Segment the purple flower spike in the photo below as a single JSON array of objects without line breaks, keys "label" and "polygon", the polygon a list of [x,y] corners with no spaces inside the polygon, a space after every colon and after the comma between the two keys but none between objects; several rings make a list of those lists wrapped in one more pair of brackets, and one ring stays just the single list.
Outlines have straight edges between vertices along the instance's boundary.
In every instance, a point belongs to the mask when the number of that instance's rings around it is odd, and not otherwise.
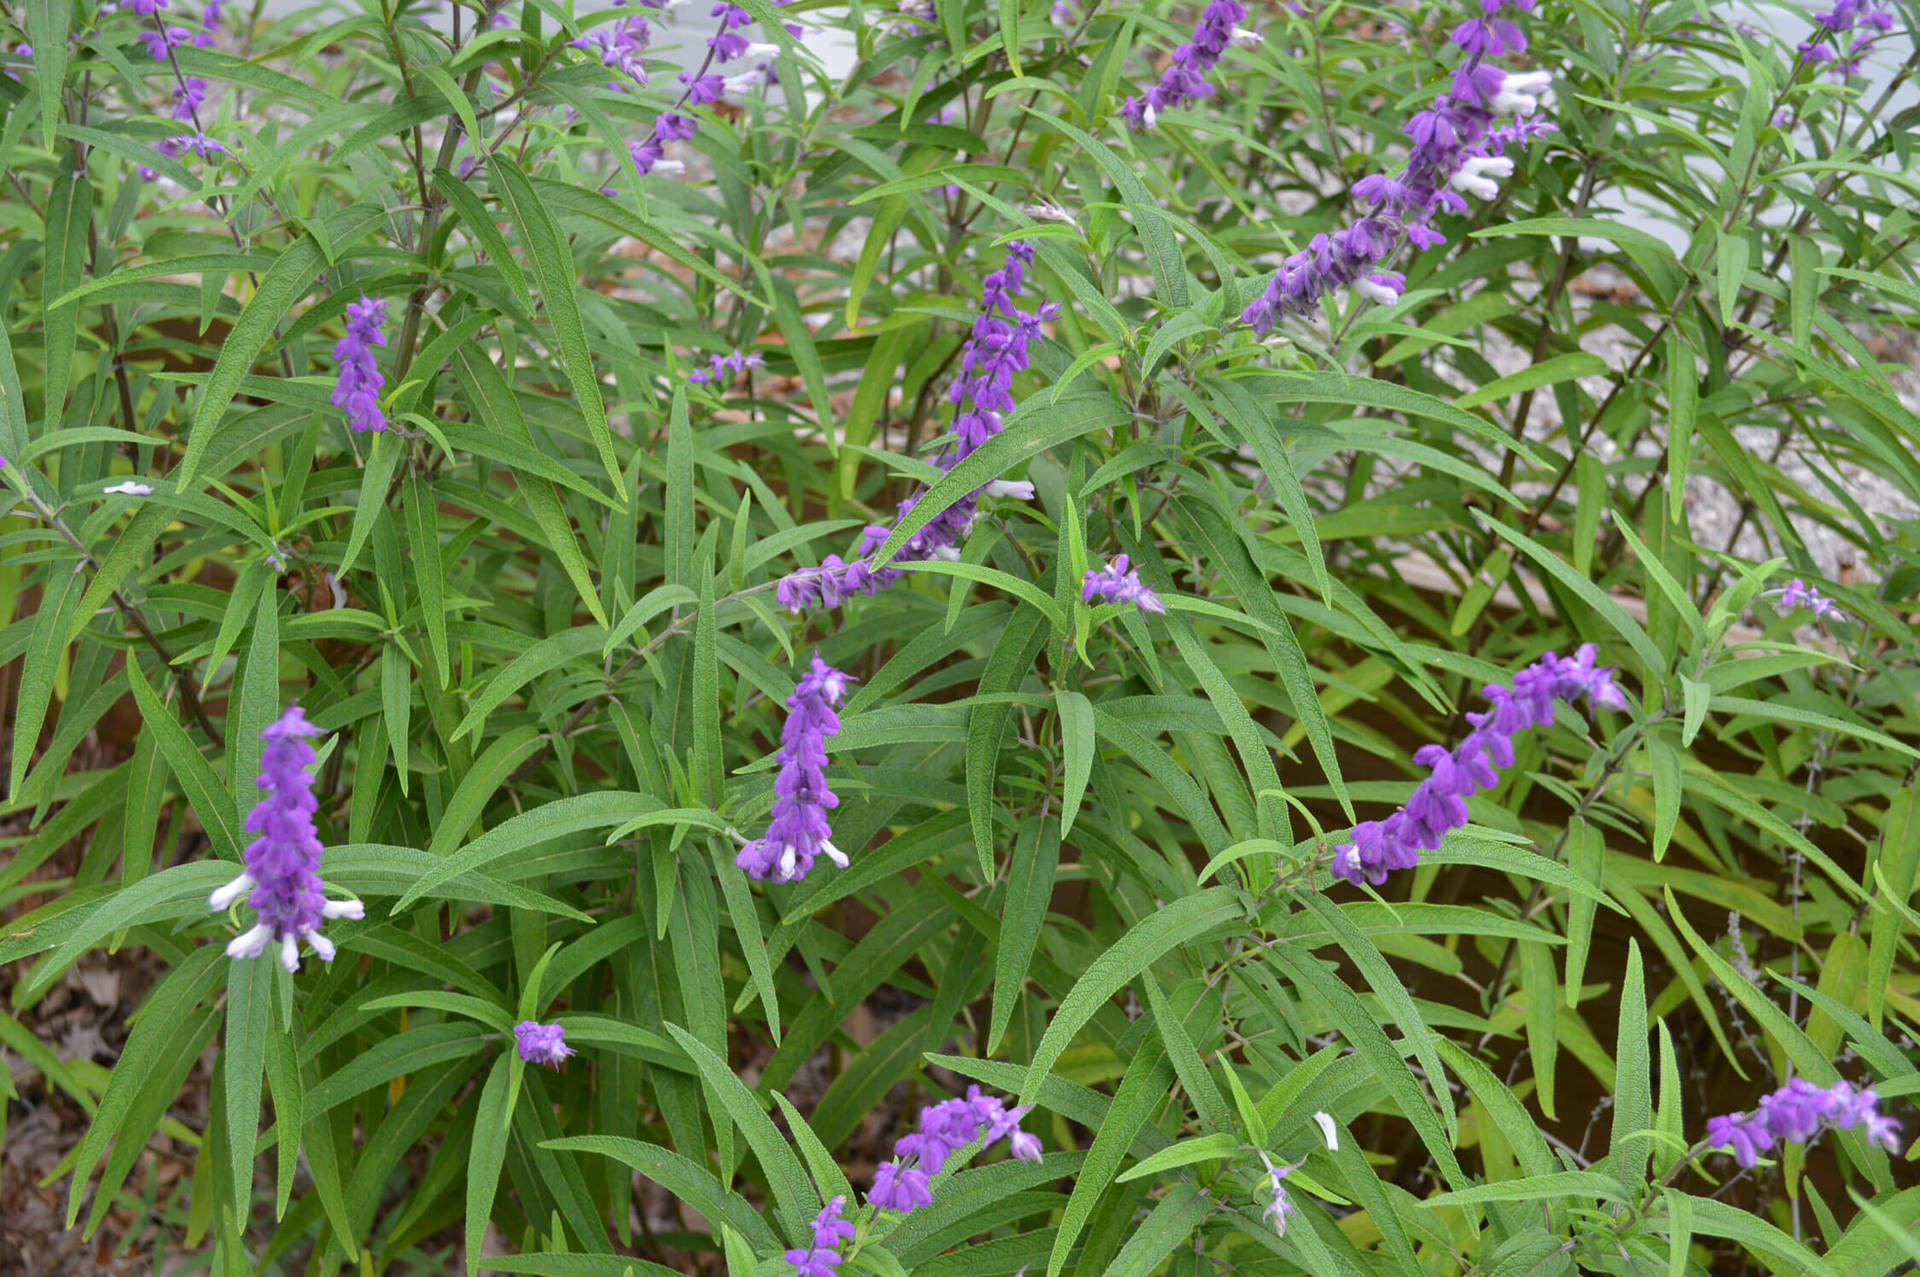
[{"label": "purple flower spike", "polygon": [[1708,1146],[1731,1151],[1739,1165],[1752,1168],[1775,1141],[1807,1142],[1827,1128],[1849,1129],[1859,1125],[1868,1141],[1895,1152],[1899,1145],[1899,1124],[1878,1111],[1878,1097],[1871,1087],[1856,1090],[1844,1080],[1824,1089],[1804,1078],[1795,1078],[1760,1100],[1757,1113],[1744,1112],[1710,1117],[1707,1123]]},{"label": "purple flower spike", "polygon": [[564,1028],[558,1023],[547,1025],[528,1019],[514,1026],[516,1048],[521,1059],[530,1064],[557,1065],[576,1052],[564,1042]]},{"label": "purple flower spike", "polygon": [[325,896],[319,873],[322,847],[312,818],[317,806],[307,768],[315,754],[307,739],[322,732],[306,720],[298,705],[291,706],[260,734],[266,745],[257,784],[266,794],[247,817],[244,827],[259,837],[245,850],[245,872],[210,895],[209,904],[214,912],[225,912],[244,896],[258,914],[258,924],[229,943],[225,953],[235,959],[260,957],[271,943],[278,945],[282,963],[290,973],[298,970],[298,945],[303,941],[324,961],[332,961],[336,947],[318,931],[326,918],[364,918],[364,906],[358,901],[331,902]]},{"label": "purple flower spike", "polygon": [[849,865],[848,856],[833,844],[827,814],[839,801],[828,787],[824,769],[827,759],[824,741],[838,731],[840,721],[832,708],[843,698],[852,679],[825,663],[816,652],[810,670],[802,676],[787,703],[790,712],[782,734],[780,770],[775,784],[776,798],[766,834],[742,848],[734,862],[753,879],[790,882],[804,878],[821,854],[843,869]]},{"label": "purple flower spike", "polygon": [[[1029,345],[1041,337],[1041,326],[1057,317],[1059,306],[1048,302],[1032,312],[1020,311],[1015,304],[1034,254],[1033,245],[1018,240],[1009,244],[1004,266],[988,274],[983,284],[984,307],[960,353],[960,374],[948,394],[955,407],[955,443],[935,458],[941,469],[950,470],[1001,430],[1004,414],[1015,407],[1011,392],[1013,375],[1029,367]],[[889,565],[875,569],[867,561],[889,537],[891,529],[878,525],[867,526],[850,562],[831,555],[820,567],[798,569],[779,582],[775,597],[795,614],[819,607],[832,608],[856,594],[874,594],[905,575],[903,570]],[[958,545],[970,529],[985,495],[1031,495],[1031,485],[991,481],[953,504],[922,527],[893,556],[903,562],[959,559]],[[904,519],[924,493],[915,493],[896,506],[896,519]]]},{"label": "purple flower spike", "polygon": [[[1516,167],[1503,149],[1551,130],[1552,125],[1531,119],[1551,81],[1545,73],[1512,74],[1484,63],[1483,58],[1525,49],[1525,38],[1512,23],[1497,16],[1508,0],[1481,0],[1482,16],[1456,27],[1451,39],[1467,53],[1449,88],[1404,128],[1413,143],[1403,168],[1396,175],[1372,174],[1355,183],[1352,194],[1373,210],[1348,226],[1314,238],[1307,247],[1287,257],[1260,296],[1245,308],[1240,319],[1264,335],[1285,315],[1310,316],[1330,294],[1345,288],[1376,304],[1394,304],[1406,283],[1401,273],[1376,269],[1396,252],[1403,237],[1421,250],[1445,243],[1445,237],[1430,224],[1441,212],[1466,213],[1466,195],[1485,201],[1498,197],[1499,181],[1511,177]],[[1514,9],[1532,9],[1532,0],[1515,0]]]},{"label": "purple flower spike", "polygon": [[[1211,0],[1204,10],[1192,40],[1177,47],[1171,61],[1157,83],[1142,96],[1128,97],[1119,110],[1122,119],[1130,128],[1154,129],[1159,112],[1212,96],[1217,90],[1204,78],[1220,60],[1229,44],[1259,43],[1259,37],[1235,25],[1247,16],[1247,8],[1236,0]],[[1054,20],[1059,24],[1062,20],[1056,9]]]},{"label": "purple flower spike", "polygon": [[927,1177],[939,1174],[949,1157],[978,1139],[989,1145],[1005,1137],[1014,1156],[1027,1161],[1040,1161],[1041,1147],[1038,1138],[1020,1130],[1019,1122],[1031,1108],[1024,1106],[1009,1109],[999,1098],[985,1094],[974,1084],[963,1097],[950,1098],[921,1109],[917,1130],[895,1141],[895,1160],[879,1165],[867,1200],[876,1206],[907,1212],[932,1200]]},{"label": "purple flower spike", "polygon": [[1137,571],[1130,571],[1128,555],[1122,554],[1115,557],[1106,568],[1086,571],[1083,586],[1083,601],[1092,602],[1097,598],[1116,603],[1132,603],[1142,612],[1165,613],[1165,605],[1154,592],[1140,581]]},{"label": "purple flower spike", "polygon": [[1331,873],[1357,885],[1363,880],[1376,886],[1385,882],[1390,872],[1415,866],[1420,851],[1437,849],[1447,833],[1468,823],[1466,797],[1498,784],[1498,769],[1514,764],[1513,735],[1553,722],[1554,702],[1583,696],[1597,709],[1625,710],[1627,698],[1613,681],[1613,666],[1595,666],[1595,646],[1586,643],[1570,658],[1549,652],[1514,675],[1512,686],[1490,685],[1482,690],[1492,709],[1466,716],[1473,729],[1454,750],[1428,744],[1413,756],[1431,771],[1402,807],[1382,822],[1366,821],[1354,826],[1352,841],[1335,847]]},{"label": "purple flower spike", "polygon": [[340,363],[337,385],[331,396],[331,403],[346,410],[349,429],[357,432],[386,430],[387,420],[379,405],[378,394],[385,382],[371,349],[374,345],[384,346],[385,302],[363,296],[347,307],[347,333],[334,347],[334,356]]}]

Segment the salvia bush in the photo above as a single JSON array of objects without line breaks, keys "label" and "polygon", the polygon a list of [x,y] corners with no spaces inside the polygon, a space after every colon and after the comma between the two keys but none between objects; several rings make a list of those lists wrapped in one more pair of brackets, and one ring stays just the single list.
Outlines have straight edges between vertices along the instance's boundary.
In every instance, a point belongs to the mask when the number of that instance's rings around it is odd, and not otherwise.
[{"label": "salvia bush", "polygon": [[[1919,1262],[1920,484],[1913,7],[1879,0],[1741,11],[1677,0],[1253,0],[1249,3],[375,0],[304,7],[193,0],[0,0],[0,695],[5,698],[0,947],[6,1122],[67,1135],[42,1165],[0,1123],[0,1193],[64,1191],[66,1239],[1,1229],[0,1270],[45,1271],[85,1239],[158,1271],[851,1274],[1888,1274]],[[47,1010],[84,964],[126,972],[92,1051]]]}]

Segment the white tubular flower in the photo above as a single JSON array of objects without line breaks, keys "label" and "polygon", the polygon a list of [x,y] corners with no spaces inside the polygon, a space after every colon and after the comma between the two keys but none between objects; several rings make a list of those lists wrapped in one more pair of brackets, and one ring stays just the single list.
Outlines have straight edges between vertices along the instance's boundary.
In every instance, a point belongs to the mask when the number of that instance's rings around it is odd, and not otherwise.
[{"label": "white tubular flower", "polygon": [[1019,500],[1030,501],[1035,497],[1035,488],[1031,481],[1012,481],[996,479],[988,481],[984,488],[985,494],[990,497],[1012,497]]},{"label": "white tubular flower", "polygon": [[336,949],[333,943],[316,930],[306,933],[303,938],[322,961],[330,963],[335,957]]},{"label": "white tubular flower", "polygon": [[151,486],[137,481],[128,480],[120,483],[103,488],[103,493],[136,496],[147,496],[152,494],[153,490]]},{"label": "white tubular flower", "polygon": [[291,932],[282,937],[280,947],[280,959],[283,966],[289,974],[297,973],[299,968],[298,949],[298,937]]},{"label": "white tubular flower", "polygon": [[1142,118],[1146,128],[1151,129],[1156,126],[1157,114],[1153,106],[1149,103],[1143,107]]},{"label": "white tubular flower", "polygon": [[836,865],[841,868],[849,867],[850,861],[847,855],[842,851],[830,840],[824,840],[821,845],[821,851]]},{"label": "white tubular flower", "polygon": [[358,920],[365,919],[364,903],[356,899],[343,901],[329,901],[324,904],[321,911],[324,918]]},{"label": "white tubular flower", "polygon": [[1367,300],[1384,305],[1390,305],[1399,301],[1399,293],[1393,289],[1368,278],[1362,277],[1351,284],[1354,291]]},{"label": "white tubular flower", "polygon": [[259,924],[232,940],[226,948],[226,956],[237,959],[247,959],[256,958],[265,952],[267,946],[273,937],[273,929],[265,924]]},{"label": "white tubular flower", "polygon": [[1250,49],[1258,47],[1264,42],[1264,37],[1260,33],[1236,26],[1232,30],[1228,41],[1237,48]]},{"label": "white tubular flower", "polygon": [[1531,115],[1538,107],[1540,98],[1545,95],[1551,84],[1551,76],[1545,72],[1531,72],[1507,75],[1499,92],[1495,94],[1490,104],[1492,110],[1499,114]]},{"label": "white tubular flower", "polygon": [[209,909],[217,913],[225,911],[249,893],[257,884],[252,876],[244,872],[237,877],[211,894],[209,898]]},{"label": "white tubular flower", "polygon": [[1338,1152],[1338,1129],[1334,1119],[1327,1111],[1317,1111],[1312,1116],[1321,1128],[1328,1152]]},{"label": "white tubular flower", "polygon": [[741,56],[750,59],[766,59],[776,56],[780,51],[779,46],[767,43],[750,43]]},{"label": "white tubular flower", "polygon": [[1503,179],[1511,176],[1514,170],[1513,160],[1506,157],[1470,157],[1464,161],[1460,169],[1450,180],[1450,185],[1456,190],[1473,195],[1482,200],[1492,200],[1497,196],[1499,187],[1495,178]]},{"label": "white tubular flower", "polygon": [[685,166],[683,162],[663,159],[655,162],[650,171],[651,174],[674,176],[679,176],[685,173]]}]

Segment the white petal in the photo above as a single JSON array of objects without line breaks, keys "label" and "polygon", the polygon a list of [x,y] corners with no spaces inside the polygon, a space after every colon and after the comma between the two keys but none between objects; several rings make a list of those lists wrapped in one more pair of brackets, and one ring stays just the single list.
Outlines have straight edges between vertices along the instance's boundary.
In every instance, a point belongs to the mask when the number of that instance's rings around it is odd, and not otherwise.
[{"label": "white petal", "polygon": [[650,171],[650,175],[677,176],[684,174],[685,166],[683,162],[672,160],[661,160],[654,163]]},{"label": "white petal", "polygon": [[244,872],[212,893],[209,898],[209,908],[215,912],[224,912],[253,889],[257,882],[252,876]]},{"label": "white petal", "polygon": [[787,843],[784,847],[778,862],[779,876],[780,881],[791,881],[796,875],[797,859],[795,846]]},{"label": "white petal", "polygon": [[742,56],[746,58],[761,59],[769,58],[779,53],[779,46],[767,43],[751,43],[747,48]]},{"label": "white petal", "polygon": [[322,907],[322,915],[326,918],[340,918],[358,920],[365,918],[365,909],[362,901],[356,899],[343,901],[327,901]]},{"label": "white petal", "polygon": [[330,963],[334,959],[336,952],[334,944],[317,930],[307,932],[304,938],[313,951],[322,961]]},{"label": "white petal", "polygon": [[849,857],[829,840],[824,840],[821,846],[822,851],[833,863],[842,868],[846,868],[850,865]]},{"label": "white petal", "polygon": [[1030,481],[1012,481],[996,479],[988,482],[985,486],[986,495],[993,497],[1011,497],[1021,500],[1033,500],[1035,495],[1034,484]]},{"label": "white petal", "polygon": [[146,484],[129,480],[103,488],[103,493],[117,494],[133,496],[150,496],[153,490],[151,486]]},{"label": "white petal", "polygon": [[1142,118],[1145,126],[1150,129],[1155,127],[1157,119],[1157,114],[1151,104],[1148,104],[1143,107]]},{"label": "white petal", "polygon": [[272,938],[272,930],[264,924],[259,924],[231,941],[225,951],[228,957],[236,959],[245,959],[256,958],[262,955]]},{"label": "white petal", "polygon": [[1399,294],[1392,289],[1367,278],[1362,278],[1353,283],[1352,288],[1363,297],[1378,304],[1389,305],[1396,303],[1399,299]]},{"label": "white petal", "polygon": [[299,967],[298,950],[298,940],[293,934],[289,933],[281,941],[281,963],[290,974],[297,972]]},{"label": "white petal", "polygon": [[1259,33],[1235,26],[1232,30],[1229,38],[1231,44],[1244,49],[1251,49],[1260,46],[1265,38]]},{"label": "white petal", "polygon": [[1333,1152],[1338,1152],[1338,1131],[1335,1121],[1331,1115],[1324,1111],[1317,1111],[1312,1115],[1314,1119],[1321,1127],[1328,1151]]}]

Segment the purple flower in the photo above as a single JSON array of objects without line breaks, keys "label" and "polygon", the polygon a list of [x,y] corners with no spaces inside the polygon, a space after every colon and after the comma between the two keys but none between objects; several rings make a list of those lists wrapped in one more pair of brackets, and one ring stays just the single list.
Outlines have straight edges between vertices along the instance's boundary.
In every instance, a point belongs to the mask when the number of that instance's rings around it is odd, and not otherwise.
[{"label": "purple flower", "polygon": [[319,872],[322,848],[312,817],[317,808],[308,767],[315,755],[306,738],[321,734],[295,704],[260,734],[266,743],[257,784],[266,794],[245,819],[245,829],[259,836],[245,850],[245,871],[209,896],[210,909],[223,913],[244,896],[258,914],[257,924],[227,945],[226,954],[235,959],[259,957],[270,944],[278,944],[282,963],[290,973],[298,970],[298,946],[303,940],[324,961],[332,961],[336,947],[318,931],[326,918],[364,918],[364,907],[360,901],[327,901]]},{"label": "purple flower", "polygon": [[[1137,129],[1154,129],[1158,114],[1168,108],[1211,97],[1216,89],[1204,77],[1219,61],[1229,44],[1245,41],[1252,33],[1242,31],[1236,24],[1248,15],[1245,6],[1236,0],[1211,0],[1204,10],[1192,40],[1177,47],[1171,61],[1157,83],[1142,96],[1130,96],[1121,105],[1120,116],[1128,126]],[[1054,22],[1062,22],[1056,10]]]},{"label": "purple flower", "polygon": [[748,367],[759,367],[764,365],[764,357],[758,352],[743,355],[737,350],[725,356],[710,355],[707,368],[696,368],[689,372],[688,380],[693,383],[712,382],[718,384],[732,380],[726,374],[743,375]]},{"label": "purple flower", "polygon": [[[1345,228],[1315,236],[1308,246],[1285,259],[1262,293],[1242,313],[1241,319],[1263,335],[1284,315],[1309,316],[1329,294],[1345,287],[1378,304],[1393,304],[1404,290],[1404,277],[1398,272],[1376,269],[1396,252],[1403,238],[1424,250],[1446,242],[1430,222],[1442,212],[1467,212],[1466,194],[1487,201],[1498,196],[1498,181],[1512,176],[1514,161],[1501,153],[1506,146],[1527,141],[1551,129],[1550,123],[1530,120],[1551,80],[1545,73],[1510,74],[1482,62],[1483,57],[1525,48],[1525,40],[1512,24],[1496,17],[1506,0],[1481,0],[1483,16],[1456,27],[1452,39],[1467,53],[1450,86],[1428,109],[1415,114],[1404,130],[1414,143],[1399,174],[1371,174],[1353,185],[1354,197],[1373,210]],[[1514,8],[1531,9],[1535,0],[1513,0]]]},{"label": "purple flower", "polygon": [[846,1199],[836,1195],[816,1217],[811,1226],[812,1242],[811,1247],[788,1249],[783,1257],[795,1267],[795,1277],[832,1277],[842,1258],[837,1249],[846,1241],[852,1238],[856,1231],[852,1223],[841,1218]]},{"label": "purple flower", "polygon": [[[641,176],[646,176],[656,171],[668,176],[677,175],[685,170],[681,162],[664,159],[664,149],[657,137],[650,137],[643,142],[630,142],[628,146],[630,158]],[[603,188],[603,193],[611,196],[615,192],[610,188]]]},{"label": "purple flower", "polygon": [[542,1024],[533,1020],[526,1020],[514,1026],[516,1048],[521,1059],[530,1064],[557,1065],[576,1052],[564,1042],[564,1028],[559,1024]]},{"label": "purple flower", "polygon": [[827,814],[839,801],[828,787],[824,769],[827,759],[824,741],[839,730],[839,720],[833,708],[844,696],[851,679],[815,654],[809,671],[802,676],[786,703],[790,712],[783,729],[773,811],[765,835],[742,848],[734,862],[753,879],[792,883],[805,877],[820,854],[844,869],[850,863],[846,855],[832,843]]},{"label": "purple flower", "polygon": [[1122,554],[1115,557],[1107,567],[1098,570],[1090,569],[1086,572],[1083,585],[1083,601],[1092,602],[1098,597],[1110,602],[1121,603],[1133,603],[1141,612],[1164,613],[1165,605],[1152,590],[1140,581],[1137,571],[1128,570],[1129,557]]},{"label": "purple flower", "polygon": [[171,0],[131,0],[131,12],[137,16],[151,16],[159,10],[169,6]]},{"label": "purple flower", "polygon": [[360,300],[347,306],[347,333],[334,347],[334,356],[340,363],[337,385],[331,396],[332,405],[346,410],[349,429],[357,432],[386,430],[387,420],[379,405],[378,394],[385,382],[370,347],[384,344],[385,302],[362,294]]},{"label": "purple flower", "polygon": [[895,1141],[895,1159],[879,1165],[867,1200],[874,1205],[905,1212],[932,1201],[927,1177],[939,1174],[950,1156],[979,1139],[987,1146],[1005,1137],[1013,1154],[1022,1160],[1039,1161],[1042,1152],[1038,1138],[1019,1130],[1019,1123],[1031,1106],[1009,1108],[998,1098],[984,1094],[976,1084],[964,1096],[947,1099],[921,1109],[917,1130]]},{"label": "purple flower", "polygon": [[187,43],[194,38],[194,32],[184,26],[159,26],[154,30],[140,32],[140,38],[146,43],[149,54],[155,61],[166,61],[171,48]]},{"label": "purple flower", "polygon": [[722,97],[727,87],[727,77],[711,73],[700,75],[684,72],[677,77],[687,86],[686,95],[688,101],[694,106],[705,105],[717,101]]},{"label": "purple flower", "polygon": [[1262,1219],[1271,1219],[1276,1234],[1284,1236],[1286,1227],[1286,1216],[1297,1209],[1289,1201],[1284,1182],[1285,1178],[1299,1166],[1299,1162],[1277,1166],[1263,1149],[1259,1154],[1265,1167],[1267,1181],[1266,1190],[1269,1196],[1268,1203],[1262,1212]]},{"label": "purple flower", "polygon": [[[572,41],[572,47],[597,55],[602,64],[615,69],[644,87],[649,81],[641,56],[650,42],[651,28],[647,19],[640,16],[619,18],[607,28],[591,32]],[[623,85],[611,83],[607,86],[614,91],[622,91]]]},{"label": "purple flower", "polygon": [[1815,587],[1805,584],[1801,578],[1793,578],[1785,587],[1763,593],[1760,597],[1778,599],[1783,609],[1791,611],[1804,607],[1812,612],[1816,619],[1842,621],[1852,620],[1849,614],[1838,606],[1831,598],[1821,595]]},{"label": "purple flower", "polygon": [[1613,667],[1596,667],[1594,646],[1586,643],[1572,657],[1561,657],[1550,651],[1514,675],[1511,687],[1491,684],[1482,690],[1492,709],[1466,716],[1473,729],[1453,751],[1432,744],[1415,751],[1414,760],[1430,769],[1430,776],[1417,786],[1403,807],[1381,822],[1363,821],[1354,827],[1352,841],[1335,847],[1331,873],[1357,885],[1363,880],[1380,886],[1392,871],[1414,867],[1420,851],[1438,848],[1446,833],[1469,823],[1465,797],[1498,784],[1498,769],[1514,764],[1513,735],[1553,722],[1555,701],[1585,696],[1595,707],[1612,710],[1627,709],[1626,698],[1613,681]]},{"label": "purple flower", "polygon": [[[1011,392],[1013,375],[1029,366],[1029,345],[1041,336],[1041,325],[1057,317],[1059,306],[1050,302],[1029,313],[1014,305],[1035,252],[1029,243],[1013,241],[1002,268],[989,273],[983,284],[983,307],[960,354],[960,374],[948,394],[956,409],[953,423],[955,442],[935,459],[942,470],[950,470],[1002,429],[1002,414],[1015,407]],[[775,594],[781,604],[796,613],[817,607],[833,608],[855,594],[873,594],[905,575],[903,570],[890,565],[875,569],[866,561],[887,540],[891,530],[883,525],[868,525],[848,562],[831,555],[820,567],[799,569],[782,579]],[[959,558],[958,546],[978,513],[979,501],[995,485],[990,483],[962,498],[920,528],[896,553],[895,560],[909,562]],[[896,507],[896,519],[904,519],[925,492],[908,497]]]},{"label": "purple flower", "polygon": [[1824,1089],[1804,1078],[1796,1078],[1760,1100],[1757,1113],[1737,1113],[1712,1117],[1707,1122],[1708,1146],[1730,1150],[1741,1167],[1752,1167],[1775,1141],[1807,1142],[1827,1127],[1849,1129],[1858,1124],[1869,1141],[1894,1152],[1899,1146],[1899,1124],[1877,1110],[1878,1097],[1871,1087],[1856,1090],[1844,1080]]},{"label": "purple flower", "polygon": [[208,87],[207,81],[200,77],[187,77],[174,90],[172,95],[173,105],[172,114],[175,119],[183,121],[191,120],[199,107],[203,104]]},{"label": "purple flower", "polygon": [[697,130],[697,121],[688,116],[668,112],[659,116],[655,125],[655,134],[662,142],[691,139]]}]

